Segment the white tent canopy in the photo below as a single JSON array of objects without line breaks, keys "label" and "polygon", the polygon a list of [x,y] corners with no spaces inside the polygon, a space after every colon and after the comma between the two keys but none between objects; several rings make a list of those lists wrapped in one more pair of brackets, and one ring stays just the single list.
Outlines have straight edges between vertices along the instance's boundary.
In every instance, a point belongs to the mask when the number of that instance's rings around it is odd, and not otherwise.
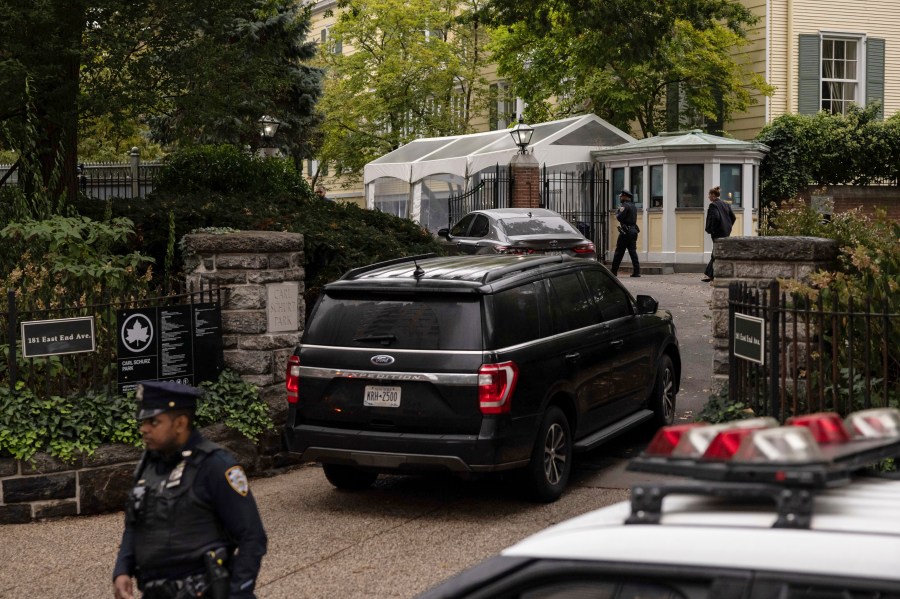
[{"label": "white tent canopy", "polygon": [[[415,140],[367,164],[364,169],[364,181],[366,185],[380,178],[389,177],[413,184],[432,175],[447,174],[469,179],[474,174],[498,164],[507,164],[519,150],[507,129],[466,135],[421,139]],[[632,142],[634,138],[595,115],[589,114],[533,125],[534,131],[529,149],[540,164],[550,167],[568,164],[591,162],[591,151]]]}]

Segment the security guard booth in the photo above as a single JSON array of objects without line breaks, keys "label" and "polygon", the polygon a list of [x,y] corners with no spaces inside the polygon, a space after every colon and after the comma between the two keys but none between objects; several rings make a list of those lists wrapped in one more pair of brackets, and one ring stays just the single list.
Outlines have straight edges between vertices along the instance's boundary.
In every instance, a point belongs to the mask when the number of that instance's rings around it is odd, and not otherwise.
[{"label": "security guard booth", "polygon": [[[699,130],[665,133],[618,146],[599,149],[591,153],[593,160],[604,164],[613,204],[608,207],[610,228],[608,239],[615,240],[617,197],[622,188],[633,192],[640,231],[637,250],[642,263],[670,268],[677,272],[699,272],[709,260],[712,250],[712,240],[704,231],[708,190],[719,185],[721,189],[721,199],[730,203],[737,218],[732,232],[733,236],[756,235],[758,220],[759,194],[759,166],[769,148],[761,143],[743,141],[707,134]],[[607,258],[611,258],[615,244],[605,248]]]}]

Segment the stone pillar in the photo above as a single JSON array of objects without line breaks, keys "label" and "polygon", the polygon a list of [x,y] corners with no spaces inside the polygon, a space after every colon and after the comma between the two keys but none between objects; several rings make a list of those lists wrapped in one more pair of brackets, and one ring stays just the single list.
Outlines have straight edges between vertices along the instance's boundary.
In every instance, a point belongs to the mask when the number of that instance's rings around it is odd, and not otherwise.
[{"label": "stone pillar", "polygon": [[509,163],[510,173],[513,179],[513,185],[510,206],[520,208],[536,208],[540,206],[540,172],[538,163],[533,155],[519,153]]},{"label": "stone pillar", "polygon": [[729,372],[728,352],[729,348],[728,298],[730,282],[743,281],[756,288],[766,288],[775,279],[793,279],[803,281],[816,271],[832,269],[838,256],[838,241],[811,237],[762,236],[747,236],[717,239],[713,250],[715,258],[715,275],[712,299],[712,321],[714,344],[712,388],[714,392],[727,384]]},{"label": "stone pillar", "polygon": [[287,408],[284,384],[287,359],[292,353],[302,334],[305,321],[303,236],[295,233],[247,231],[224,234],[191,234],[184,237],[186,279],[197,289],[200,281],[222,285],[222,325],[225,366],[240,374],[244,380],[259,387],[261,397],[267,402],[276,425],[283,424]]}]

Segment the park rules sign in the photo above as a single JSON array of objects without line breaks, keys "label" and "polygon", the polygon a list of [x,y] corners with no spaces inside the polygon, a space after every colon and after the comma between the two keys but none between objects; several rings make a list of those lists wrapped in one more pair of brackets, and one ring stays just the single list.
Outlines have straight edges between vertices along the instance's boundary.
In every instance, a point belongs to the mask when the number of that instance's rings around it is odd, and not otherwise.
[{"label": "park rules sign", "polygon": [[735,314],[733,329],[733,347],[735,356],[763,365],[765,352],[765,319],[741,314]]},{"label": "park rules sign", "polygon": [[138,382],[151,380],[174,381],[191,385],[217,378],[223,367],[223,353],[220,306],[212,303],[193,304],[139,309],[119,310],[117,314],[118,350],[118,387],[122,394],[134,389]]}]

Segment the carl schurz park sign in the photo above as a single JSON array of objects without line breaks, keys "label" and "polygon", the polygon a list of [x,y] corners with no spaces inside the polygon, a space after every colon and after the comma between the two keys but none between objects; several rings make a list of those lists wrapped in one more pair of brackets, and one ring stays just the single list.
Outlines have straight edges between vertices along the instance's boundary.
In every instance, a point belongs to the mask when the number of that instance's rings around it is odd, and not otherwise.
[{"label": "carl schurz park sign", "polygon": [[221,314],[219,306],[213,303],[194,304],[118,311],[118,384],[120,392],[125,393],[134,389],[138,382],[150,380],[175,381],[193,385],[203,381],[216,379],[223,368],[221,324]]}]

